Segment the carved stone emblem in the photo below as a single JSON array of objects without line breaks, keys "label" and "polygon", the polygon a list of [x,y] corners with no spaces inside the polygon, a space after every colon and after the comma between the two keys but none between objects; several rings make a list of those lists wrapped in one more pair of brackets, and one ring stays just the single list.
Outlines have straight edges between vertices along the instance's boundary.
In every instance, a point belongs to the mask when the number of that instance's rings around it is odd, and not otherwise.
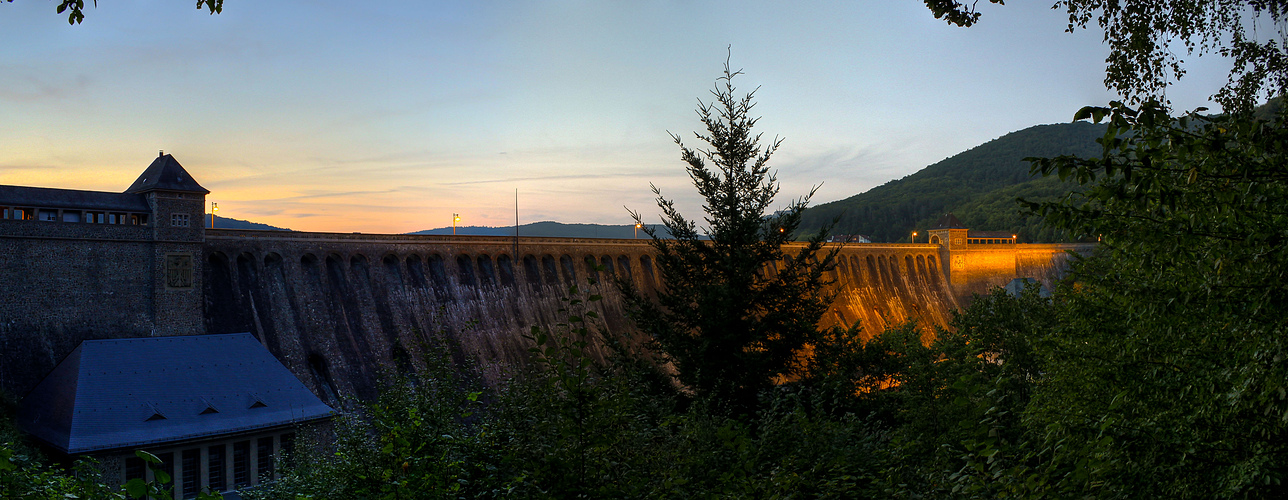
[{"label": "carved stone emblem", "polygon": [[192,255],[189,253],[176,253],[174,254],[166,254],[165,269],[165,280],[167,288],[184,289],[192,288],[193,284],[193,274]]}]

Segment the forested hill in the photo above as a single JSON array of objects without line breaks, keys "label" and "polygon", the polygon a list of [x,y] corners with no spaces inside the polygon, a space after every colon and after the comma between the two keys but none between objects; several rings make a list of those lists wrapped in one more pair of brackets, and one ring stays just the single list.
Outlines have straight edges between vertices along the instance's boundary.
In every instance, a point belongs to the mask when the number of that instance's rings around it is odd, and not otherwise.
[{"label": "forested hill", "polygon": [[[243,220],[223,217],[216,215],[214,223],[216,229],[242,229],[267,230],[290,231],[290,229],[277,227],[265,224]],[[206,227],[209,228],[212,221],[209,217],[204,217]]]},{"label": "forested hill", "polygon": [[839,215],[840,219],[832,234],[865,234],[877,242],[906,242],[914,229],[922,235],[943,213],[952,212],[966,225],[976,229],[1016,232],[1026,242],[1063,240],[1064,236],[1042,230],[1037,220],[1029,220],[1020,215],[1015,198],[1046,199],[1063,194],[1070,187],[1054,178],[1031,178],[1025,157],[1049,157],[1061,155],[1097,156],[1102,152],[1095,140],[1104,134],[1106,126],[1082,122],[1034,126],[1008,134],[931,165],[913,174],[887,183],[843,200],[822,204],[809,209],[803,214],[802,235],[813,232]]}]

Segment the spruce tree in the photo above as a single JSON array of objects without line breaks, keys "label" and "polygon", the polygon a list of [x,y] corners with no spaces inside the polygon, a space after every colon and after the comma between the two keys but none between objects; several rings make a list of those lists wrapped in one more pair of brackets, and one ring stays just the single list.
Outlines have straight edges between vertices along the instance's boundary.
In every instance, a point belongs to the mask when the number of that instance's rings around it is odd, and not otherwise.
[{"label": "spruce tree", "polygon": [[[798,377],[803,350],[817,338],[817,322],[832,300],[823,274],[833,267],[834,252],[821,251],[827,232],[826,227],[801,244],[791,241],[813,191],[777,211],[769,212],[780,186],[767,164],[783,140],[777,138],[762,147],[761,134],[752,132],[758,118],[751,116],[754,90],[738,98],[733,81],[741,72],[732,70],[726,61],[723,76],[716,80],[713,102],[700,102],[696,112],[707,131],[694,133],[707,147],[692,149],[673,133],[688,173],[705,202],[704,226],[686,217],[653,185],[668,238],[659,237],[662,232],[644,224],[656,254],[657,269],[664,287],[653,300],[629,289],[629,283],[618,282],[626,293],[628,310],[639,327],[650,336],[652,348],[677,369],[678,381],[696,396],[714,398],[739,413],[753,409],[757,392],[779,381]],[[641,213],[631,211],[634,218],[642,224]]]}]

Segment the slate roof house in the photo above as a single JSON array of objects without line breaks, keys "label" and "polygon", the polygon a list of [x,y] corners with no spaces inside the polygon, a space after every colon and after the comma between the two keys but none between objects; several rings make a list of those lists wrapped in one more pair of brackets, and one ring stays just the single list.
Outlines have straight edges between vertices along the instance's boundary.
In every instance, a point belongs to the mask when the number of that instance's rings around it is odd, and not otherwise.
[{"label": "slate roof house", "polygon": [[83,341],[21,402],[18,425],[56,451],[69,456],[89,455],[99,459],[108,478],[115,475],[122,483],[133,478],[152,479],[152,473],[133,452],[144,448],[162,459],[174,482],[176,499],[193,498],[201,490],[228,492],[273,477],[273,459],[280,451],[292,449],[297,428],[327,421],[335,412],[316,397],[249,333],[155,337]]}]

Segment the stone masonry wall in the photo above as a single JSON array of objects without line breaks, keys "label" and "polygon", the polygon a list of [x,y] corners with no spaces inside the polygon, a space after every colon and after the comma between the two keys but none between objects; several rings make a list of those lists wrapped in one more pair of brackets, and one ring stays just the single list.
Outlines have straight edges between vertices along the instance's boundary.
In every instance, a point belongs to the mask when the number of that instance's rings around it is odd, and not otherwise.
[{"label": "stone masonry wall", "polygon": [[82,340],[149,335],[153,329],[153,244],[149,238],[149,228],[136,226],[98,226],[51,222],[0,220],[0,387],[20,398],[29,390]]},{"label": "stone masonry wall", "polygon": [[[120,226],[0,220],[0,386],[20,398],[83,339],[250,331],[321,398],[335,405],[344,395],[373,396],[384,371],[421,368],[424,345],[449,339],[458,362],[477,364],[488,379],[496,380],[528,361],[526,333],[534,326],[550,327],[568,318],[563,300],[574,283],[605,299],[592,305],[604,330],[639,341],[608,278],[623,274],[647,295],[660,289],[651,250],[644,240],[520,238],[476,237],[344,234],[171,228],[171,218],[156,216],[149,226]],[[839,248],[837,268],[830,274],[836,299],[822,326],[861,324],[868,336],[913,319],[927,332],[948,325],[954,309],[964,303],[963,290],[1002,285],[1015,277],[1059,274],[1063,261],[1060,246],[1019,245],[1008,251],[948,251],[929,244],[847,244]],[[165,279],[172,255],[191,256],[193,273],[189,287],[175,287]],[[202,200],[153,198],[154,213],[201,210]],[[953,271],[949,258],[970,256],[973,266]],[[586,278],[595,277],[600,283],[587,287]],[[189,224],[203,224],[199,214]],[[596,345],[591,354],[604,355]]]},{"label": "stone masonry wall", "polygon": [[[588,277],[598,278],[590,291],[605,298],[593,306],[603,330],[640,341],[623,312],[618,291],[605,280],[611,275],[626,275],[646,295],[659,289],[651,248],[642,240],[521,238],[516,248],[513,238],[299,233],[260,231],[209,230],[205,252],[206,330],[211,333],[250,331],[315,392],[333,404],[340,395],[372,396],[384,369],[419,367],[423,344],[447,338],[460,348],[460,361],[477,363],[490,380],[527,363],[530,344],[523,336],[534,326],[550,327],[565,320],[569,313],[560,311],[570,285],[584,286]],[[939,267],[937,245],[848,245],[840,250],[837,270],[831,275],[837,300],[823,320],[825,326],[861,321],[869,335],[913,318],[928,329],[946,326],[956,303]],[[592,354],[603,355],[602,346],[592,346]],[[588,261],[604,268],[597,272]]]}]

